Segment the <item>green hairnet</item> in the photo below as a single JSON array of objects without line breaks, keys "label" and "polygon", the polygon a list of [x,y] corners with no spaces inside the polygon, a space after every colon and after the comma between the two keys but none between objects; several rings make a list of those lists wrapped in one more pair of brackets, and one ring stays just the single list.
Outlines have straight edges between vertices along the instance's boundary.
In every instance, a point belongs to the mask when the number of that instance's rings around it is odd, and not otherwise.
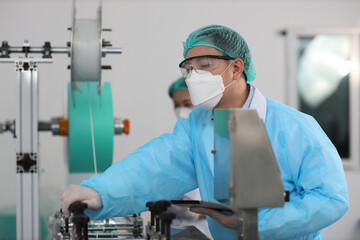
[{"label": "green hairnet", "polygon": [[219,25],[209,25],[196,30],[190,34],[185,42],[183,42],[184,50],[183,54],[185,59],[187,51],[192,48],[196,46],[205,46],[212,47],[224,53],[232,58],[239,58],[243,60],[244,64],[244,72],[246,76],[247,82],[252,82],[255,78],[256,72],[253,64],[251,54],[247,44],[240,34],[233,30],[227,27]]},{"label": "green hairnet", "polygon": [[170,85],[168,92],[170,97],[173,98],[173,93],[177,90],[184,90],[188,91],[188,88],[185,82],[185,79],[186,78],[182,77],[178,79]]}]

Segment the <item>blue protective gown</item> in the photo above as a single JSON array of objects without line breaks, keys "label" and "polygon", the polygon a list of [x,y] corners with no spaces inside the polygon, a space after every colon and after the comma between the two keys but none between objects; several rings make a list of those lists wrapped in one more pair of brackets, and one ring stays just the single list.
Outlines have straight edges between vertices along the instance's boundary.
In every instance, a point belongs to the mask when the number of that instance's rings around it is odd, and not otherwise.
[{"label": "blue protective gown", "polygon": [[[336,149],[317,123],[312,117],[273,100],[264,98],[257,88],[250,108],[256,108],[263,120],[279,165],[285,189],[290,191],[290,202],[286,202],[284,208],[272,208],[259,210],[259,239],[324,239],[319,230],[333,223],[345,213],[349,206],[347,187],[342,163]],[[81,184],[95,189],[101,196],[103,207],[96,211],[87,210],[86,213],[93,219],[100,219],[117,216],[123,216],[146,211],[145,202],[163,199],[170,200],[199,187],[202,200],[215,201],[213,186],[214,158],[211,152],[214,145],[214,133],[211,112],[195,107],[188,119],[178,119],[172,134],[165,134],[152,140],[122,160],[114,164],[101,175],[94,176]],[[237,231],[225,228],[208,216],[209,227],[214,239],[237,239]]]}]

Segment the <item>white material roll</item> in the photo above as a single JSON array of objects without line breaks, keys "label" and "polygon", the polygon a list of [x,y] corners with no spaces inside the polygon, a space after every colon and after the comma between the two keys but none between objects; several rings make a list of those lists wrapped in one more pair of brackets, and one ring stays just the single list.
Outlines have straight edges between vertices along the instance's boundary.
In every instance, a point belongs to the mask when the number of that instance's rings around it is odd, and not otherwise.
[{"label": "white material roll", "polygon": [[100,81],[101,77],[101,29],[99,18],[95,19],[75,19],[73,29],[71,61],[71,82],[92,81]]}]

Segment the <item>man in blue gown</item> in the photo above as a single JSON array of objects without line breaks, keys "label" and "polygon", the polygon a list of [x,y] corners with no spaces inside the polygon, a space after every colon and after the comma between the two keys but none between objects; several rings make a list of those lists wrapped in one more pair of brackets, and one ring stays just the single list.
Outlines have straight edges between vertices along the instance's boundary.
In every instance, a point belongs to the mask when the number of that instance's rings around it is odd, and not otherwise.
[{"label": "man in blue gown", "polygon": [[[114,164],[105,172],[82,182],[80,186],[72,185],[67,188],[62,197],[62,206],[66,214],[68,206],[75,201],[82,201],[88,204],[89,209],[86,213],[93,219],[100,219],[137,213],[147,210],[145,206],[146,202],[164,199],[173,199],[196,188],[200,189],[201,199],[214,202],[214,157],[211,152],[214,145],[213,108],[245,108],[256,109],[264,123],[281,171],[281,176],[285,189],[290,191],[290,202],[286,202],[283,208],[259,209],[259,239],[325,239],[319,231],[340,219],[349,207],[347,186],[341,160],[336,149],[318,124],[312,117],[273,100],[264,97],[261,92],[249,83],[255,79],[255,72],[250,51],[244,39],[232,29],[217,25],[211,25],[199,29],[190,34],[184,45],[184,61],[179,65],[188,86],[192,102],[195,106],[188,119],[178,119],[172,134],[165,134],[152,140],[122,160]],[[237,239],[236,219],[207,209],[192,209],[208,215],[209,228],[214,239]]]}]

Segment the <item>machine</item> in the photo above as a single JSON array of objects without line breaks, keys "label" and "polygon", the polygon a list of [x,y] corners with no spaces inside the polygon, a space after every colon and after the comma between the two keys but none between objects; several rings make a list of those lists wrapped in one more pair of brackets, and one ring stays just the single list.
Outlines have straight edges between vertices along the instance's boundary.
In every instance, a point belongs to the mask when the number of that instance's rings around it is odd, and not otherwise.
[{"label": "machine", "polygon": [[51,221],[52,234],[51,239],[56,240],[69,239],[105,239],[143,239],[143,223],[141,217],[138,215],[129,216],[120,218],[113,218],[102,220],[95,220],[89,221],[89,218],[84,213],[84,211],[87,207],[87,205],[81,202],[74,202],[69,208],[71,215],[70,219],[64,217],[61,212],[56,212]]},{"label": "machine", "polygon": [[[111,31],[111,29],[101,29],[102,9],[102,2],[100,1],[96,19],[77,19],[75,1],[73,1],[73,9],[71,33],[71,39],[65,47],[53,47],[50,42],[46,42],[40,47],[31,46],[29,42],[25,41],[22,46],[13,46],[6,41],[2,42],[0,49],[0,63],[11,63],[15,65],[16,81],[16,119],[0,124],[0,133],[10,131],[16,142],[16,239],[41,239],[39,217],[39,186],[38,131],[50,131],[55,135],[67,136],[69,144],[69,172],[75,173],[84,172],[102,172],[112,164],[113,140],[114,134],[129,133],[130,123],[128,119],[114,118],[112,108],[111,83],[101,83],[101,69],[111,69],[111,66],[103,66],[100,59],[108,54],[121,54],[123,49],[111,47],[111,43],[102,38],[102,31]],[[62,117],[55,117],[50,121],[39,121],[38,116],[38,89],[39,79],[38,75],[39,65],[53,63],[53,54],[67,54],[71,59],[71,63],[68,67],[71,72],[71,81],[68,88],[68,118]],[[90,225],[98,228],[110,225],[128,226],[125,220],[109,220],[103,224],[95,222]],[[133,216],[135,224],[140,225],[141,219]],[[79,124],[79,122],[86,122],[86,128]],[[85,158],[91,159],[90,166],[88,162],[84,162]],[[55,214],[53,226],[56,226],[57,219]],[[105,145],[100,144],[105,141]],[[83,145],[76,144],[79,142]]]},{"label": "machine", "polygon": [[254,239],[258,239],[258,208],[267,208],[282,207],[285,201],[289,201],[289,192],[285,191],[280,175],[280,171],[263,122],[260,118],[256,110],[250,109],[216,109],[214,112],[214,149],[213,154],[215,155],[214,176],[214,195],[215,199],[232,209],[237,209],[239,221],[238,238],[243,240]]}]

